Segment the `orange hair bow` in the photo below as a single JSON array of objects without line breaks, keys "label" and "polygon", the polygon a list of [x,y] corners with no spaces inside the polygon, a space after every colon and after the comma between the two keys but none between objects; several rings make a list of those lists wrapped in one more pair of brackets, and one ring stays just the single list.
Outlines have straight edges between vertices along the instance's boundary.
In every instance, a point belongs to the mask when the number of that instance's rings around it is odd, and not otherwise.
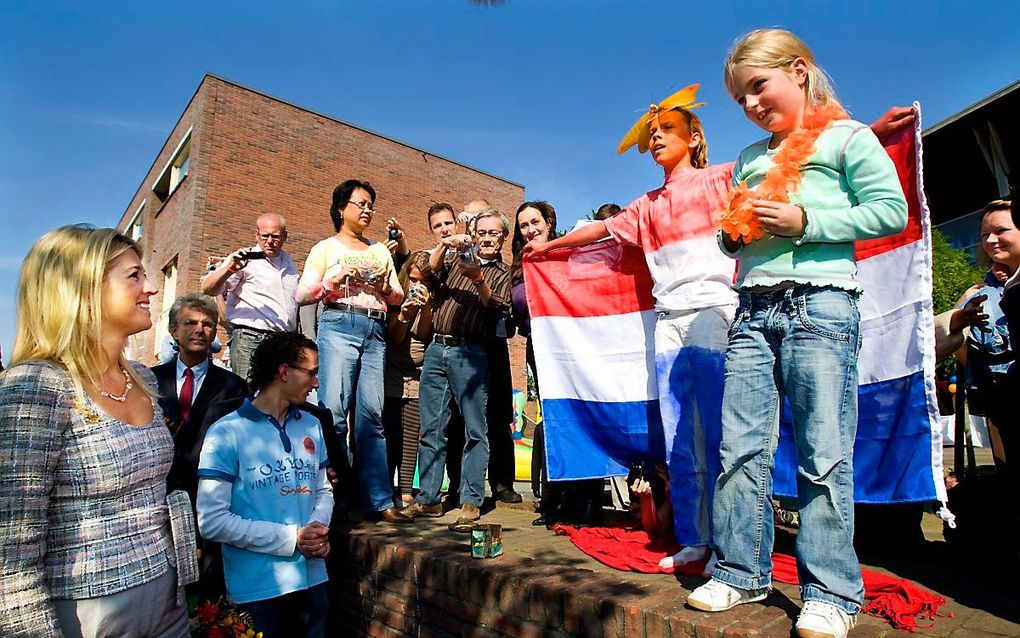
[{"label": "orange hair bow", "polygon": [[617,154],[621,154],[636,144],[640,153],[648,152],[649,136],[648,128],[651,121],[658,113],[680,108],[689,109],[703,106],[705,103],[695,103],[696,93],[700,84],[691,84],[668,97],[658,104],[650,104],[648,113],[642,115],[631,128],[620,143]]}]

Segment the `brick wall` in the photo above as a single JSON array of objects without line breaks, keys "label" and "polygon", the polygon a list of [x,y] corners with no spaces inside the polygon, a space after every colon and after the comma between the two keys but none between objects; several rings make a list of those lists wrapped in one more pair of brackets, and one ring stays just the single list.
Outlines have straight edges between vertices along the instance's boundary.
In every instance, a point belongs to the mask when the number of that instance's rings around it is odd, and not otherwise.
[{"label": "brick wall", "polygon": [[482,638],[565,638],[573,635],[594,638],[692,638],[696,636],[731,637],[754,635],[772,638],[790,635],[792,624],[783,607],[747,606],[719,614],[706,614],[684,610],[685,595],[678,583],[652,584],[628,581],[626,574],[598,574],[575,566],[570,558],[549,555],[543,560],[511,554],[488,560],[472,559],[468,552],[468,535],[452,534],[442,539],[419,537],[374,526],[340,530],[331,535],[332,552],[329,559],[330,619],[327,635],[382,638],[456,638],[467,636]]},{"label": "brick wall", "polygon": [[[400,544],[370,531],[352,530],[350,534],[334,537],[330,566],[331,634],[336,635],[382,638],[408,637],[435,638],[505,636],[519,637],[564,636],[577,623],[577,617],[569,612],[564,618],[561,592],[542,588],[534,574],[516,573],[517,562],[505,556],[486,561],[471,558],[468,553],[468,535],[460,535],[435,547],[421,539],[404,538]],[[528,588],[535,589],[535,595],[529,595]]]},{"label": "brick wall", "polygon": [[[413,251],[434,245],[424,214],[435,201],[446,201],[459,211],[469,200],[481,197],[510,216],[524,198],[523,187],[209,75],[205,77],[122,218],[121,228],[130,220],[142,199],[155,200],[150,187],[185,132],[193,126],[189,175],[162,207],[147,204],[143,239],[147,268],[160,284],[160,270],[176,256],[179,270],[176,294],[197,290],[208,255],[221,255],[254,242],[254,220],[264,212],[279,212],[287,218],[289,238],[286,247],[300,270],[308,251],[318,241],[334,233],[328,212],[333,187],[347,178],[367,180],[377,189],[377,215],[366,236],[381,241],[388,216],[399,218]],[[510,343],[515,388],[525,389],[524,340],[517,338]],[[140,337],[142,354],[151,356],[153,335]],[[510,260],[509,240],[504,258]]]},{"label": "brick wall", "polygon": [[[206,181],[205,177],[206,165],[205,157],[198,149],[205,140],[202,123],[202,113],[205,95],[199,90],[191,100],[153,162],[118,224],[118,228],[124,229],[143,202],[141,247],[144,255],[143,261],[151,282],[160,290],[151,303],[154,324],[158,324],[158,316],[164,304],[164,296],[171,303],[176,296],[192,289],[183,282],[195,280],[195,273],[204,266],[204,259],[197,265],[193,263],[193,251],[182,250],[197,231],[195,213],[205,196]],[[191,157],[189,174],[165,200],[161,201],[152,191],[152,186],[189,130],[191,130]],[[154,362],[155,328],[132,338],[129,344],[134,358],[146,364]],[[164,291],[163,269],[176,259],[178,269],[178,286],[176,291]]]}]

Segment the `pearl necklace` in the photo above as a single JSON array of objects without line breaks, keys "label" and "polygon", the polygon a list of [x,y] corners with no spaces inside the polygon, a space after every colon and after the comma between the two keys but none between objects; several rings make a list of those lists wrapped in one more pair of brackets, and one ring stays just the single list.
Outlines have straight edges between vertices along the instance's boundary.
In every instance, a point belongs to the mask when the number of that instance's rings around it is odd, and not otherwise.
[{"label": "pearl necklace", "polygon": [[118,395],[115,395],[106,391],[99,387],[100,394],[103,396],[118,402],[124,402],[133,386],[127,371],[122,368],[121,369],[125,379],[126,386],[122,394]]}]

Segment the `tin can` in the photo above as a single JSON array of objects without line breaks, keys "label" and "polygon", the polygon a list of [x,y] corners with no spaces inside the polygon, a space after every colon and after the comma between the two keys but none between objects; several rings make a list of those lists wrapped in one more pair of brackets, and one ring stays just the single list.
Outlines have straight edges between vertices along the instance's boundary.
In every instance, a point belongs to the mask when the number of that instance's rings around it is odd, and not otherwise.
[{"label": "tin can", "polygon": [[481,524],[472,529],[470,543],[471,554],[473,558],[493,558],[503,553],[502,540],[502,529],[500,524]]}]

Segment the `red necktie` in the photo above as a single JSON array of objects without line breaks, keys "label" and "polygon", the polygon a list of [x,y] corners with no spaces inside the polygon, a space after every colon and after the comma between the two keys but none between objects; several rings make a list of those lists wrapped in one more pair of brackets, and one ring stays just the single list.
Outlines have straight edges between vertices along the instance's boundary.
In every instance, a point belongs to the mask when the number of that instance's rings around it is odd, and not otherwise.
[{"label": "red necktie", "polygon": [[185,369],[185,379],[183,383],[179,397],[179,402],[182,421],[187,420],[192,406],[194,386],[194,372],[190,367]]}]

